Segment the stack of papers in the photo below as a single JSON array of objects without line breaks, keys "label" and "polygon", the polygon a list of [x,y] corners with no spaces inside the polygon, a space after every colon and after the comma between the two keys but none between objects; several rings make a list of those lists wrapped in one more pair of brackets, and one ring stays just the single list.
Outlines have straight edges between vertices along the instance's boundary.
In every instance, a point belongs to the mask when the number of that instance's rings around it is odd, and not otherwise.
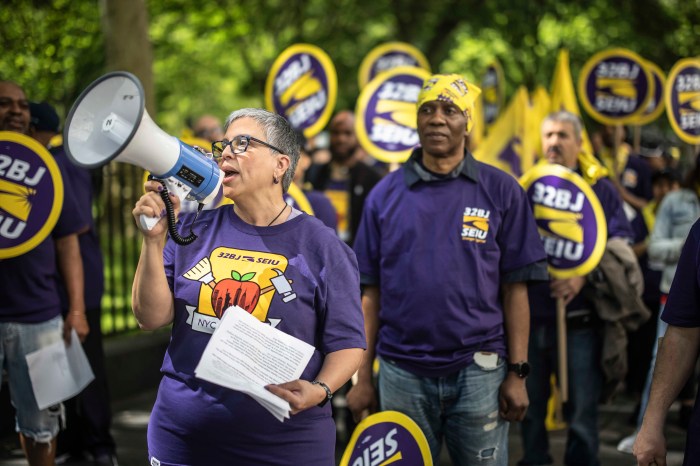
[{"label": "stack of papers", "polygon": [[267,391],[264,387],[270,384],[279,384],[299,379],[315,350],[313,346],[281,331],[261,322],[242,308],[235,306],[226,310],[204,351],[195,371],[197,378],[248,394],[281,421],[290,416],[290,406],[288,402]]}]

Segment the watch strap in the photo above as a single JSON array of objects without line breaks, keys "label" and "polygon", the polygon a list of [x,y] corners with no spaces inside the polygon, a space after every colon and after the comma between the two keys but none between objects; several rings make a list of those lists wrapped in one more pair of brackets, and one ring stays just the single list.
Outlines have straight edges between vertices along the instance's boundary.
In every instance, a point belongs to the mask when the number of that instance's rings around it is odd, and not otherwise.
[{"label": "watch strap", "polygon": [[326,393],[326,398],[316,406],[322,407],[324,406],[332,399],[333,395],[332,391],[330,389],[325,383],[320,381],[315,380],[311,382],[314,385],[318,385],[322,387]]},{"label": "watch strap", "polygon": [[529,365],[527,361],[523,361],[516,363],[507,363],[507,370],[514,372],[521,378],[526,378],[529,374]]}]

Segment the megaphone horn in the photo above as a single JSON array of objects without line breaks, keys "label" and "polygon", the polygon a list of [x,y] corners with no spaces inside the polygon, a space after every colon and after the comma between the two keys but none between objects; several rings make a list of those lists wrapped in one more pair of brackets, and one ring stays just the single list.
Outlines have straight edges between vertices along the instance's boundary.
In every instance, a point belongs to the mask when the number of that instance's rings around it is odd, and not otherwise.
[{"label": "megaphone horn", "polygon": [[160,179],[174,178],[192,189],[187,195],[202,204],[212,202],[219,190],[223,175],[215,162],[205,157],[198,151],[165,132],[155,124],[146,111],[143,87],[137,77],[127,72],[119,71],[106,74],[94,81],[80,95],[69,112],[64,129],[64,146],[69,159],[77,165],[86,168],[100,167],[114,160],[127,163],[141,167]]}]

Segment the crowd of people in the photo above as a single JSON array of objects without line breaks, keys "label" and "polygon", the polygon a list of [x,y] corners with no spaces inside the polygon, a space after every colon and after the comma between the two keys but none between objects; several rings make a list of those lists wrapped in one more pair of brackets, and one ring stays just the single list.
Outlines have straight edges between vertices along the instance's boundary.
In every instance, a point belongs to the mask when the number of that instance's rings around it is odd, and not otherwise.
[{"label": "crowd of people", "polygon": [[[339,111],[328,125],[328,149],[313,146],[281,116],[259,109],[235,109],[222,125],[217,116],[203,115],[190,128],[223,171],[222,195],[216,206],[196,216],[202,234],[192,246],[179,247],[168,238],[161,183],[148,180],[132,214],[162,218],[150,231],[139,227],[144,238],[132,290],[133,313],[142,329],[173,328],[161,371],[163,375],[148,429],[148,463],[162,465],[189,464],[334,464],[338,419],[350,426],[377,410],[396,410],[414,419],[426,437],[434,463],[438,465],[443,443],[454,465],[509,465],[508,436],[511,423],[519,423],[523,455],[518,465],[599,465],[598,403],[611,402],[623,391],[639,400],[635,426],[617,448],[636,455],[640,465],[665,465],[663,430],[669,406],[679,397],[689,438],[700,428],[700,419],[693,414],[696,386],[694,374],[700,339],[698,251],[700,246],[700,156],[684,179],[675,160],[656,142],[635,153],[622,127],[602,127],[593,136],[595,155],[582,152],[582,121],[564,110],[548,115],[541,124],[543,164],[558,164],[580,174],[602,205],[607,231],[602,266],[584,276],[552,279],[530,200],[515,178],[474,158],[468,145],[479,88],[455,74],[426,78],[415,105],[419,145],[399,168],[390,172],[365,153],[358,143],[352,111]],[[22,446],[30,465],[54,464],[56,454],[67,460],[88,456],[97,464],[116,464],[116,447],[109,432],[111,417],[100,330],[101,256],[91,213],[94,189],[91,174],[68,163],[59,146],[50,148],[67,182],[64,206],[53,232],[33,251],[0,262],[0,306],[0,358],[9,384]],[[312,358],[299,379],[265,387],[290,404],[292,417],[281,424],[248,395],[196,378],[194,370],[211,336],[192,325],[192,312],[221,319],[226,310],[217,304],[218,290],[235,293],[232,302],[266,323],[315,347]],[[32,394],[25,354],[65,336],[71,328],[78,332],[97,378],[76,399],[40,411]],[[26,133],[47,146],[60,127],[55,110],[46,103],[30,103],[20,85],[0,80],[0,130]],[[565,304],[568,396],[562,411],[568,429],[564,458],[551,455],[546,423],[559,356],[556,316],[557,300]],[[195,217],[175,195],[171,198],[180,223],[189,227]],[[268,294],[273,278],[285,276],[294,295]],[[685,464],[696,464],[700,451],[688,441]],[[38,282],[47,284],[40,294],[28,289]],[[206,263],[207,274],[192,275]],[[64,416],[69,428],[58,434]]]}]

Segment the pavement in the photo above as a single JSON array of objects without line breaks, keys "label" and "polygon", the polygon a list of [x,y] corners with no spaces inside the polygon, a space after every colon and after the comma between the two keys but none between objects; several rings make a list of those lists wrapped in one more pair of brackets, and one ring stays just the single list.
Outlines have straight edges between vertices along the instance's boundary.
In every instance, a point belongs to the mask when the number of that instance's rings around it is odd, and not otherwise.
[{"label": "pavement", "polygon": [[[146,428],[151,408],[155,399],[155,387],[127,398],[116,401],[112,404],[114,413],[113,434],[117,443],[119,464],[123,466],[147,465]],[[618,452],[616,446],[620,439],[631,433],[633,429],[628,422],[634,411],[634,401],[619,396],[614,403],[600,406],[600,458],[602,466],[624,466],[636,464],[632,455]],[[678,408],[674,404],[669,415],[669,422],[666,430],[669,451],[668,466],[681,466],[685,439],[685,431],[677,426]],[[0,444],[0,466],[23,466],[27,465],[13,438],[5,437]],[[550,443],[555,465],[563,464],[563,455],[566,439],[566,430],[550,431]],[[522,450],[518,424],[511,426],[509,441],[509,465],[514,466],[521,455]],[[449,466],[451,463],[444,450],[439,466]],[[338,459],[342,454],[344,445],[340,444],[338,450]],[[86,466],[92,463],[72,463],[78,466]]]}]

